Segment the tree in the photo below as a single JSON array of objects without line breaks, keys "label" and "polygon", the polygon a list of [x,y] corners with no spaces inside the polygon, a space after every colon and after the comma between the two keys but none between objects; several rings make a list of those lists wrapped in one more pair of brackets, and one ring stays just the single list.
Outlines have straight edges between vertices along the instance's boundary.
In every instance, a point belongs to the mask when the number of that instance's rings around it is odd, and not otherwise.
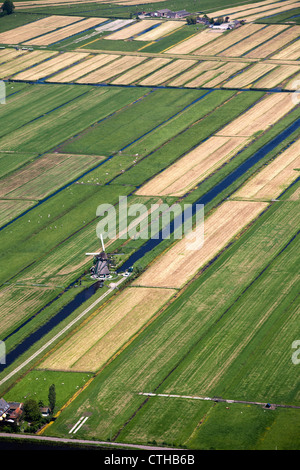
[{"label": "tree", "polygon": [[40,420],[42,418],[38,403],[34,400],[32,399],[28,399],[24,404],[23,408],[25,420],[31,422],[36,422]]},{"label": "tree", "polygon": [[13,4],[12,0],[4,0],[4,2],[1,8],[2,12],[8,14],[6,15],[12,14],[15,8],[14,4]]},{"label": "tree", "polygon": [[55,386],[53,383],[49,388],[48,398],[49,402],[49,406],[52,413],[55,407],[56,399],[56,393]]},{"label": "tree", "polygon": [[188,25],[192,24],[196,24],[197,22],[197,17],[193,15],[188,15],[190,16],[187,16],[186,20]]}]

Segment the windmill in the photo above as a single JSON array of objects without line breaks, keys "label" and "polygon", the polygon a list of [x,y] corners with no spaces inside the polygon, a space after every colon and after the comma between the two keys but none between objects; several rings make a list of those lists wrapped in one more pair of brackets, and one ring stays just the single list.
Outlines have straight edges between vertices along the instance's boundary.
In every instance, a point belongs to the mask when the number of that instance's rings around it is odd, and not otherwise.
[{"label": "windmill", "polygon": [[102,234],[100,236],[101,240],[102,250],[100,253],[86,253],[87,256],[94,256],[94,264],[91,269],[91,277],[94,279],[99,280],[103,280],[109,277],[110,273],[108,263],[108,257],[105,251],[105,249]]}]

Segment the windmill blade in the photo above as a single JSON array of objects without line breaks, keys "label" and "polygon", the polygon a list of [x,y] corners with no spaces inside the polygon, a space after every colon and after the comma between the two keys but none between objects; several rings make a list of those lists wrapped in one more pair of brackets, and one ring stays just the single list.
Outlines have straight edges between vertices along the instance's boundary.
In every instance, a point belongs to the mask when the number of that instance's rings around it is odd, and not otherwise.
[{"label": "windmill blade", "polygon": [[104,242],[103,241],[103,237],[101,233],[100,235],[102,247],[103,252],[105,252]]},{"label": "windmill blade", "polygon": [[85,253],[85,255],[90,256],[95,256],[99,255],[99,252],[95,253]]}]

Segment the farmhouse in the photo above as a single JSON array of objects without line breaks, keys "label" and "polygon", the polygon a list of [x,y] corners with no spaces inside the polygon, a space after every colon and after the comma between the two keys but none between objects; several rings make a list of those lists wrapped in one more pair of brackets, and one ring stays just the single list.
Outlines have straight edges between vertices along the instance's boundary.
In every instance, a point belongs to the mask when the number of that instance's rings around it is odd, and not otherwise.
[{"label": "farmhouse", "polygon": [[190,14],[190,13],[185,10],[182,10],[174,12],[174,11],[167,9],[162,9],[150,13],[149,15],[153,17],[170,18],[184,18]]},{"label": "farmhouse", "polygon": [[8,416],[9,416],[9,420],[18,421],[22,414],[23,410],[23,403],[17,402],[8,402],[9,407]]}]

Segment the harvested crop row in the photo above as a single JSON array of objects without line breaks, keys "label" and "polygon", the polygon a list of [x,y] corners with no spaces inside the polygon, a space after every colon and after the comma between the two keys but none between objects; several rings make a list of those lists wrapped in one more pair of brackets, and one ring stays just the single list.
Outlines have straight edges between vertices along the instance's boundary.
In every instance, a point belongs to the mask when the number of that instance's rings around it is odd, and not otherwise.
[{"label": "harvested crop row", "polygon": [[100,83],[104,82],[125,71],[135,66],[140,64],[146,60],[146,57],[134,56],[125,56],[120,58],[105,66],[92,72],[77,80],[78,83]]},{"label": "harvested crop row", "polygon": [[169,80],[180,73],[198,62],[195,60],[188,60],[190,59],[184,60],[176,60],[150,75],[140,82],[141,85],[149,85],[153,86],[161,84]]},{"label": "harvested crop row", "polygon": [[260,63],[254,65],[248,69],[244,72],[231,79],[226,83],[226,87],[231,88],[242,88],[251,87],[252,83],[275,68],[277,66],[274,64]]},{"label": "harvested crop row", "polygon": [[224,32],[217,31],[205,30],[189,38],[170,48],[165,51],[166,53],[179,54],[187,54],[193,51],[218,38]]},{"label": "harvested crop row", "polygon": [[133,284],[137,286],[180,288],[187,282],[207,263],[237,235],[242,229],[262,212],[267,207],[267,203],[259,202],[235,201],[226,201],[210,216],[206,220],[204,224],[204,243],[201,247],[201,233],[195,234],[195,239],[192,241],[184,238],[177,242],[166,252],[157,259]]},{"label": "harvested crop row", "polygon": [[298,139],[297,141],[280,154],[269,164],[250,179],[241,189],[234,193],[234,198],[253,199],[259,199],[270,200],[279,196],[282,191],[298,178],[299,174],[296,170],[300,168],[300,140]]},{"label": "harvested crop row", "polygon": [[141,79],[145,76],[166,65],[171,62],[171,59],[154,58],[144,63],[125,73],[117,78],[110,83],[115,84],[130,84],[135,82]]},{"label": "harvested crop row", "polygon": [[221,56],[230,57],[240,57],[248,51],[260,45],[264,42],[271,38],[282,31],[288,27],[285,25],[273,25],[265,28],[261,30],[247,38],[241,41],[237,44],[225,50],[220,53]]},{"label": "harvested crop row", "polygon": [[234,6],[212,12],[211,14],[213,17],[228,16],[232,17],[232,15],[238,12],[243,12],[243,14],[247,11],[252,9],[255,8],[263,7],[266,5],[275,3],[274,2],[274,0],[265,0],[265,1],[250,3],[244,5],[238,6]]},{"label": "harvested crop row", "polygon": [[295,103],[293,101],[290,93],[277,93],[269,96],[263,99],[258,103],[240,116],[217,133],[218,135],[229,136],[252,136],[254,133],[265,130],[277,121],[295,107]]},{"label": "harvested crop row", "polygon": [[243,147],[248,139],[244,137],[227,137],[212,136],[208,140],[201,144],[151,180],[136,192],[137,195],[178,196],[184,195],[189,190],[201,181],[228,160]]},{"label": "harvested crop row", "polygon": [[167,21],[149,31],[145,33],[141,34],[134,38],[140,41],[153,41],[162,37],[169,33],[174,31],[180,28],[184,25],[184,23],[176,21]]},{"label": "harvested crop row", "polygon": [[248,63],[237,63],[229,62],[224,64],[220,67],[213,71],[206,72],[190,82],[189,82],[184,86],[189,87],[193,87],[202,86],[209,87],[213,88],[219,85],[233,75],[248,66]]},{"label": "harvested crop row", "polygon": [[63,72],[59,73],[53,77],[50,78],[46,81],[53,82],[57,82],[61,83],[66,82],[73,82],[79,78],[90,73],[95,70],[120,57],[119,55],[107,54],[99,54],[99,55],[89,58],[82,62],[69,68]]},{"label": "harvested crop row", "polygon": [[256,21],[258,19],[273,15],[290,10],[291,9],[297,8],[300,6],[300,2],[292,3],[285,2],[286,4],[285,6],[278,8],[274,8],[274,9],[263,12],[262,12],[245,17],[247,21],[250,22]]},{"label": "harvested crop row", "polygon": [[[247,19],[247,22],[250,16],[254,17],[254,15],[257,15],[257,19],[258,18],[262,16],[269,16],[269,11],[277,11],[277,9],[280,13],[282,6],[282,3],[273,1],[273,2],[264,2],[264,5],[260,5],[255,8],[253,8],[256,4],[252,4],[252,8],[247,8],[244,11],[236,13],[230,15],[230,20],[236,19],[240,19],[241,17]],[[289,4],[293,4],[295,0],[289,0],[284,2],[284,6],[283,8],[289,8]]]},{"label": "harvested crop row", "polygon": [[266,88],[270,89],[275,87],[280,84],[291,76],[297,73],[300,73],[300,66],[292,65],[291,66],[287,65],[281,65],[272,71],[260,80],[255,83],[255,87]]},{"label": "harvested crop row", "polygon": [[88,321],[59,348],[55,351],[43,362],[42,367],[53,369],[60,369],[96,371],[102,365],[120,348],[174,295],[175,291],[171,289],[162,289],[134,288],[130,287],[123,291],[109,302],[104,308],[100,308]]},{"label": "harvested crop row", "polygon": [[71,36],[96,26],[106,21],[106,18],[88,18],[75,24],[61,29],[57,31],[52,31],[52,32],[26,42],[23,42],[23,44],[38,45],[49,45],[58,42]]},{"label": "harvested crop row", "polygon": [[7,44],[18,44],[56,29],[77,22],[82,19],[81,17],[63,16],[50,16],[30,23],[8,31],[0,34],[0,43]]},{"label": "harvested crop row", "polygon": [[293,26],[265,43],[246,54],[245,58],[246,57],[253,58],[264,58],[275,52],[280,48],[292,41],[299,38],[300,30],[300,26]]},{"label": "harvested crop row", "polygon": [[47,51],[34,51],[29,53],[28,52],[25,56],[21,56],[11,61],[0,66],[0,78],[6,78],[23,70],[36,65],[41,62],[57,54],[57,52]]},{"label": "harvested crop row", "polygon": [[300,58],[300,39],[294,42],[288,46],[276,53],[272,57],[272,59],[278,59],[285,60],[283,59],[292,60],[296,60]]}]

